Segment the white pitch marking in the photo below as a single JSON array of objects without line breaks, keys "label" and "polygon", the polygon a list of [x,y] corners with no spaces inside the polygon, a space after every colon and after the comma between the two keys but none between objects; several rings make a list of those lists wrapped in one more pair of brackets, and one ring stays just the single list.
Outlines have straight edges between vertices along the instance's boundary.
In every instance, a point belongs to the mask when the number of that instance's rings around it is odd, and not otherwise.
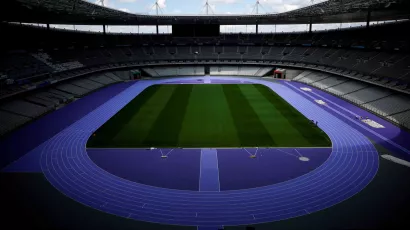
[{"label": "white pitch marking", "polygon": [[163,151],[160,149],[159,148],[161,155],[162,156],[167,156],[175,149],[172,149],[167,153],[164,155]]},{"label": "white pitch marking", "polygon": [[276,150],[284,153],[295,157],[299,157],[297,156],[292,154],[284,151],[280,149],[274,149]]},{"label": "white pitch marking", "polygon": [[256,149],[255,154],[250,153],[246,148],[243,148],[249,155],[254,156],[257,154],[259,147],[256,147]]},{"label": "white pitch marking", "polygon": [[250,155],[252,155],[246,148],[242,148]]},{"label": "white pitch marking", "polygon": [[171,149],[166,155],[167,156],[175,149]]},{"label": "white pitch marking", "polygon": [[303,157],[297,149],[294,150],[299,154],[299,156]]}]

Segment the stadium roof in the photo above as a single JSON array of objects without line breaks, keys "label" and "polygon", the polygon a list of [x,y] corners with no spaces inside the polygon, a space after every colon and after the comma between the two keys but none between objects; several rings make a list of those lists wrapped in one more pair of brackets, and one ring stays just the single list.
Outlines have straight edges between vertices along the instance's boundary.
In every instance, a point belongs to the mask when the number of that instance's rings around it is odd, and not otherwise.
[{"label": "stadium roof", "polygon": [[405,19],[410,19],[410,1],[402,0],[331,0],[287,12],[274,14],[220,15],[158,15],[138,14],[130,13],[97,5],[92,3],[80,0],[3,0],[0,10],[0,17],[1,21],[35,23],[97,25],[161,25],[184,24],[198,23],[203,24],[215,23],[225,25],[268,24],[305,24],[312,20],[312,23],[330,23],[353,22],[362,22],[366,20],[369,9],[371,9],[371,20],[378,21]]}]

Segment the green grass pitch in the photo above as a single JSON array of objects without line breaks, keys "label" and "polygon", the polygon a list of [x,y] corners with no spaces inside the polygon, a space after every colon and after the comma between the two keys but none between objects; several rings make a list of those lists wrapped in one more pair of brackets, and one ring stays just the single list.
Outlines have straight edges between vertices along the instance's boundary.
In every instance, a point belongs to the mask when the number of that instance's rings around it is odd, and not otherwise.
[{"label": "green grass pitch", "polygon": [[165,84],[150,86],[135,98],[101,127],[92,136],[87,143],[87,147],[94,148],[137,148],[160,147],[183,147],[187,148],[212,147],[328,147],[332,145],[326,134],[317,127],[311,124],[309,120],[269,88],[263,85],[253,84]]}]

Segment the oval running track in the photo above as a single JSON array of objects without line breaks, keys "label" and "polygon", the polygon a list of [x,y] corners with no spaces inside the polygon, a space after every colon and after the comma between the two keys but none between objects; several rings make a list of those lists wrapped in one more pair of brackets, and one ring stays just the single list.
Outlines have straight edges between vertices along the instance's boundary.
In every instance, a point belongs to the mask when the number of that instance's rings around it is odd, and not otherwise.
[{"label": "oval running track", "polygon": [[[331,155],[326,162],[316,169],[295,179],[272,185],[255,188],[230,191],[206,192],[167,189],[140,184],[117,177],[103,170],[93,163],[86,152],[86,143],[91,134],[147,87],[153,84],[194,79],[203,79],[203,77],[193,77],[137,82],[90,113],[33,150],[42,152],[40,163],[45,176],[54,187],[69,197],[87,206],[112,214],[141,221],[177,225],[206,226],[225,226],[254,224],[281,220],[304,215],[327,208],[345,200],[362,190],[373,178],[377,172],[379,163],[377,151],[365,136],[336,117],[322,109],[316,103],[305,98],[283,85],[268,81],[246,79],[247,82],[265,84],[310,119],[318,120],[320,128],[327,133],[333,143]],[[217,77],[221,80],[232,80],[236,78]]]}]

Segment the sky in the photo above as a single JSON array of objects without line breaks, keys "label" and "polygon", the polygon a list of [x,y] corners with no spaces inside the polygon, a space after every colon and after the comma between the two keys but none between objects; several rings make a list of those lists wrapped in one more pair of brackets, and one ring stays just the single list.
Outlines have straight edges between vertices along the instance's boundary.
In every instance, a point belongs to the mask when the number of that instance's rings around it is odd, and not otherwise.
[{"label": "sky", "polygon": [[[104,6],[122,11],[139,14],[146,14],[155,15],[156,13],[155,6],[157,2],[159,9],[159,14],[184,15],[206,14],[205,5],[207,0],[84,0],[101,6],[104,1]],[[256,14],[256,5],[259,1],[258,10],[258,14],[273,13],[279,13],[297,9],[303,7],[307,6],[312,4],[312,0],[223,0],[208,0],[209,8],[209,14]],[[307,31],[309,27],[305,24],[301,25],[259,25],[259,33],[286,32]],[[149,33],[151,34],[156,32],[156,26],[107,26],[105,31],[115,33]],[[222,25],[220,31],[223,33],[255,33],[256,29],[256,25]],[[313,24],[312,30],[323,30],[352,27],[355,26],[364,26],[365,23],[337,23],[333,24]],[[50,25],[54,28],[100,32],[102,32],[102,26],[79,25],[75,26],[71,25]],[[172,26],[159,26],[159,33],[172,33]],[[313,3],[319,3],[327,0],[313,0]]]},{"label": "sky", "polygon": [[[160,14],[206,14],[205,8],[206,0],[107,0],[103,0],[105,6],[112,8],[134,13],[152,14],[156,14],[155,8],[154,6],[157,1],[160,8]],[[207,0],[210,7],[208,11],[211,14],[245,14],[256,13],[256,7],[255,7],[257,0]],[[296,9],[312,4],[312,0],[259,0],[258,13],[278,13]],[[101,0],[87,0],[87,1],[101,5]],[[326,0],[313,0],[314,3],[318,3]]]}]

